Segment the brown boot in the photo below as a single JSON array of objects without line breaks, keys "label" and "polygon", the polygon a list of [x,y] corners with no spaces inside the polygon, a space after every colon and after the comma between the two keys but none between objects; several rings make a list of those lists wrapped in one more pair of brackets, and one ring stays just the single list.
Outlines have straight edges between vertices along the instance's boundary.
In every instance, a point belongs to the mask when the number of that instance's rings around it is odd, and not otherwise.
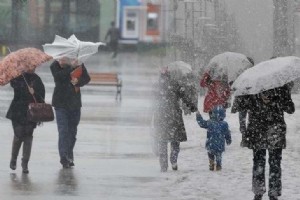
[{"label": "brown boot", "polygon": [[214,160],[211,160],[210,158],[209,163],[209,169],[210,171],[214,171],[215,163],[214,165]]},{"label": "brown boot", "polygon": [[220,171],[222,168],[222,166],[218,165],[216,167],[216,171]]}]

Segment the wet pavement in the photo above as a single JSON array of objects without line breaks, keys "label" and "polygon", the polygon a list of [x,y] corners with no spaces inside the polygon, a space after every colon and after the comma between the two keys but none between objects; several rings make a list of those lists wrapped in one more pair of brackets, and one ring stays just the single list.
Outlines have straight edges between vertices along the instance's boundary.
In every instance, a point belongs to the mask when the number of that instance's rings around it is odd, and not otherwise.
[{"label": "wet pavement", "polygon": [[[230,200],[253,199],[253,194],[251,190],[252,151],[240,147],[241,134],[239,133],[238,116],[229,112],[226,118],[232,133],[232,144],[227,148],[224,156],[222,172],[212,172],[208,170],[207,155],[205,148],[206,135],[204,130],[200,130],[193,114],[184,117],[186,130],[188,134],[188,142],[182,143],[180,155],[178,162],[179,170],[175,172],[170,170],[166,173],[160,173],[158,159],[152,155],[150,135],[151,131],[152,97],[153,83],[157,81],[158,66],[168,61],[145,55],[139,56],[134,53],[123,53],[115,60],[104,54],[95,55],[85,63],[90,72],[118,72],[123,81],[122,96],[122,101],[115,101],[116,87],[85,86],[82,90],[83,105],[81,122],[78,128],[78,135],[75,150],[75,167],[71,169],[62,169],[59,160],[57,145],[58,135],[55,121],[47,123],[35,130],[31,160],[29,164],[30,173],[27,175],[21,174],[20,157],[15,171],[10,170],[9,165],[11,145],[13,133],[10,121],[4,117],[12,98],[13,92],[9,85],[1,87],[0,94],[0,125],[1,133],[0,148],[0,200],[47,200],[51,199],[66,200],[72,199],[81,200],[206,200]],[[299,167],[300,163],[299,156],[300,149],[298,143],[300,139],[299,122],[300,94],[294,94],[293,98],[296,108],[295,114],[285,116],[288,127],[287,142],[287,148],[284,152],[282,164],[283,178],[283,195],[280,199],[289,200],[299,200]],[[48,63],[38,68],[37,72],[42,78],[46,86],[46,102],[50,102],[54,85]],[[202,110],[203,97],[199,97],[199,110]],[[268,199],[266,194],[264,200]]]},{"label": "wet pavement", "polygon": [[[37,128],[34,133],[33,147],[29,167],[30,173],[26,175],[22,174],[20,164],[21,150],[15,172],[9,169],[10,152],[13,133],[10,121],[4,117],[12,98],[13,92],[9,85],[2,87],[0,91],[1,98],[0,109],[1,115],[0,119],[1,137],[0,144],[1,148],[0,155],[0,200],[23,199],[105,199],[168,199],[168,192],[159,183],[165,178],[161,176],[157,160],[151,152],[150,137],[150,132],[152,97],[152,85],[157,79],[158,68],[157,64],[159,60],[150,56],[139,56],[134,53],[122,53],[117,59],[111,60],[109,55],[101,54],[93,56],[85,63],[89,72],[118,72],[123,82],[122,93],[122,101],[115,101],[116,87],[85,86],[82,90],[83,105],[81,122],[78,128],[78,133],[75,151],[75,167],[71,169],[62,169],[59,160],[57,145],[58,135],[55,122],[48,122]],[[54,85],[48,62],[37,69],[37,73],[40,75],[46,86],[46,102],[50,102]]]}]

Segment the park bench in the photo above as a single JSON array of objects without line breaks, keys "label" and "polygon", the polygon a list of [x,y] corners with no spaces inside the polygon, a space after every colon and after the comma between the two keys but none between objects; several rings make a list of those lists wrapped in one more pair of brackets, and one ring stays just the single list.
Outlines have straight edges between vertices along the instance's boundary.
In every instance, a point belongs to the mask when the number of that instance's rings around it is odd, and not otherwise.
[{"label": "park bench", "polygon": [[117,88],[116,99],[117,100],[119,96],[120,101],[121,99],[121,94],[122,82],[119,77],[117,73],[107,73],[91,72],[93,73],[89,73],[91,79],[89,83],[89,85],[100,86],[114,86]]}]

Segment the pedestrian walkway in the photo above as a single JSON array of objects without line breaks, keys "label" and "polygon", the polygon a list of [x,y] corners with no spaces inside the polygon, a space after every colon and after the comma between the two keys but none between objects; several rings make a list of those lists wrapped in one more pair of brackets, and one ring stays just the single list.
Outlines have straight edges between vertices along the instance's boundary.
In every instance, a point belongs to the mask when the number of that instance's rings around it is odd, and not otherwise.
[{"label": "pedestrian walkway", "polygon": [[[237,115],[227,112],[227,120],[231,129],[233,142],[226,150],[223,160],[223,169],[219,172],[209,172],[205,145],[206,131],[199,128],[195,120],[195,115],[183,116],[189,141],[181,144],[181,151],[178,162],[179,170],[175,172],[170,170],[166,173],[160,173],[158,159],[151,153],[150,138],[150,128],[152,105],[152,85],[157,79],[158,69],[157,64],[159,60],[146,56],[141,56],[137,54],[121,53],[116,60],[111,60],[109,56],[97,54],[85,63],[89,71],[102,72],[118,72],[123,78],[122,102],[115,101],[115,87],[109,88],[98,88],[86,86],[82,89],[83,106],[81,123],[78,128],[78,136],[75,151],[75,168],[62,170],[59,160],[57,145],[58,135],[55,122],[48,122],[35,130],[33,143],[32,156],[29,165],[30,174],[22,175],[19,159],[17,171],[9,170],[10,151],[13,133],[10,121],[4,118],[7,109],[12,97],[12,90],[8,85],[0,88],[0,122],[1,134],[0,147],[0,200],[22,200],[26,198],[32,200],[44,200],[51,199],[66,200],[70,199],[83,200],[211,200],[231,200],[252,199],[251,184],[252,152],[239,146],[241,136],[238,129]],[[293,98],[297,109],[295,114],[286,116],[288,131],[287,135],[288,147],[284,150],[282,163],[283,173],[283,200],[300,200],[300,179],[299,174],[300,158],[299,160],[300,150],[298,143],[300,139],[299,115],[300,103],[300,96],[295,94]],[[37,71],[45,82],[46,88],[46,101],[50,102],[54,86],[48,65],[40,67]],[[199,97],[199,109],[201,112],[203,98]]]},{"label": "pedestrian walkway", "polygon": [[[80,199],[119,199],[161,199],[161,197],[168,196],[167,192],[161,191],[157,184],[160,180],[160,174],[156,160],[151,152],[149,137],[149,128],[151,117],[151,102],[152,85],[157,78],[158,69],[151,66],[151,61],[144,62],[135,54],[120,54],[116,60],[107,59],[104,55],[97,54],[85,63],[89,71],[100,72],[117,72],[122,77],[123,85],[122,102],[115,101],[115,87],[107,88],[91,86],[85,86],[82,90],[82,97],[83,103],[81,123],[78,128],[78,134],[75,152],[75,168],[71,170],[62,170],[59,161],[57,143],[58,135],[55,122],[49,122],[36,129],[34,136],[32,155],[29,165],[30,173],[27,177],[21,173],[19,160],[16,171],[11,171],[8,165],[10,157],[11,142],[13,133],[10,121],[4,118],[6,111],[11,100],[13,92],[9,85],[3,87],[0,93],[2,97],[0,107],[1,116],[0,127],[4,130],[2,134],[0,160],[0,199],[20,199],[27,195],[32,199],[71,199],[75,198]],[[46,84],[46,101],[50,103],[54,86],[53,79],[47,63],[36,70]],[[156,193],[150,192],[156,187]],[[155,187],[150,187],[152,182]]]}]

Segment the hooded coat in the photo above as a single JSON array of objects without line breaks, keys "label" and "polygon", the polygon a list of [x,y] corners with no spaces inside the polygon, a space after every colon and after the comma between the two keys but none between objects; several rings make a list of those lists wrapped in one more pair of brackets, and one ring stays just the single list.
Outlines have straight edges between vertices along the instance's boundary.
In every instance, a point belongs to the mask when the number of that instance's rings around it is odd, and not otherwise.
[{"label": "hooded coat", "polygon": [[[266,91],[266,92],[255,95],[248,95],[237,97],[233,104],[232,112],[241,112],[246,111],[248,114],[248,122],[246,130],[245,137],[246,146],[251,149],[271,149],[286,148],[286,124],[284,118],[284,112],[290,114],[294,113],[295,107],[291,97],[290,89],[287,84],[282,87],[280,87]],[[269,102],[265,102],[262,97],[262,95],[268,95],[269,99]]]},{"label": "hooded coat", "polygon": [[224,121],[224,120],[226,116],[225,109],[221,106],[215,106],[212,111],[211,119],[207,120],[203,119],[200,113],[196,113],[196,118],[197,122],[201,128],[203,128],[207,129],[207,133],[206,148],[209,152],[213,154],[217,154],[221,153],[225,151],[225,140],[228,145],[231,144],[231,134],[228,125],[228,123]]},{"label": "hooded coat", "polygon": [[179,91],[179,86],[176,82],[171,80],[169,76],[165,74],[161,74],[157,88],[156,98],[155,100],[156,102],[154,116],[154,126],[156,130],[156,136],[159,141],[178,142],[182,142],[187,140],[187,137],[184,123],[182,115],[182,110],[180,106],[180,99],[182,95]]}]

